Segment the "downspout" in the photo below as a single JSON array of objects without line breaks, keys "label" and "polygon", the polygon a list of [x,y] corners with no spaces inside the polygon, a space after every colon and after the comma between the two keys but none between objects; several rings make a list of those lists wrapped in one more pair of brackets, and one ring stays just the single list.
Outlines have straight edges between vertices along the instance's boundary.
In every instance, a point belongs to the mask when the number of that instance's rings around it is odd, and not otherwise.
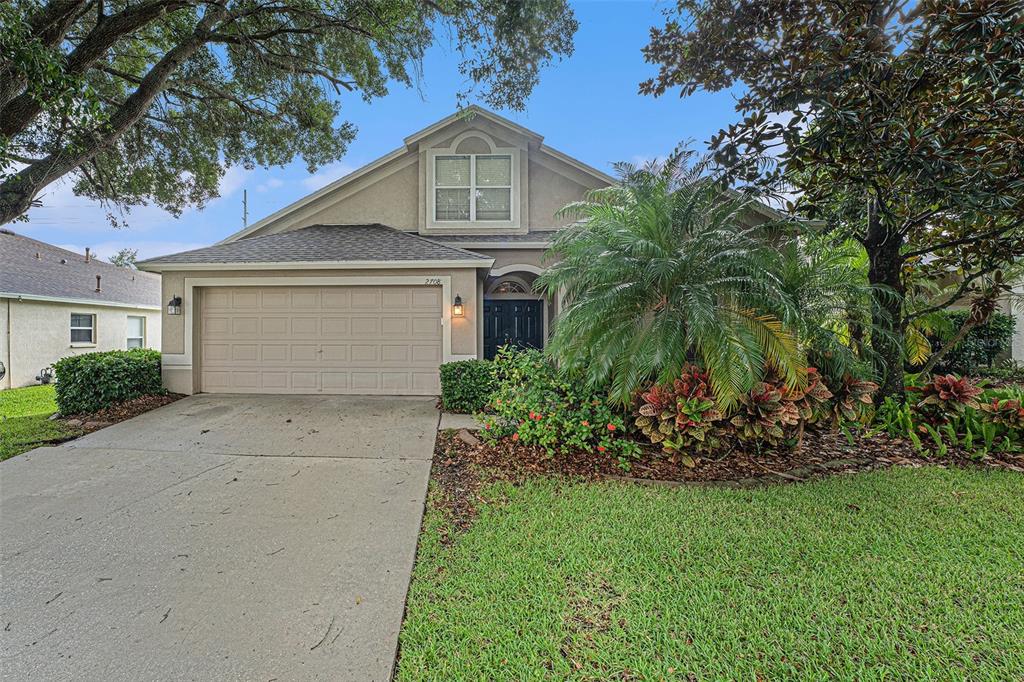
[{"label": "downspout", "polygon": [[5,346],[6,354],[5,366],[7,370],[5,380],[7,387],[13,387],[13,370],[11,362],[12,334],[11,323],[12,325],[12,315],[13,299],[7,299],[7,305],[6,344]]}]

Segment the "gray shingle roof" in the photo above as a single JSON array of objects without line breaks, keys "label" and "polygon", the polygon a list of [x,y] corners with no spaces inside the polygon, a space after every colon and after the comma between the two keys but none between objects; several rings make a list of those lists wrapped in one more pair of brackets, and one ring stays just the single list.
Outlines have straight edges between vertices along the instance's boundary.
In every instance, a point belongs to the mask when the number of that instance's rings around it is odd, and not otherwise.
[{"label": "gray shingle roof", "polygon": [[143,261],[140,265],[246,263],[331,262],[364,261],[386,262],[391,261],[490,261],[488,257],[455,247],[441,244],[416,235],[379,224],[363,225],[317,225],[275,234],[250,237],[222,244]]},{"label": "gray shingle roof", "polygon": [[500,234],[486,235],[440,235],[431,237],[432,240],[442,243],[456,245],[463,243],[471,244],[480,243],[549,243],[559,231],[557,230],[536,230],[524,234],[504,235]]},{"label": "gray shingle roof", "polygon": [[[161,306],[161,288],[159,276],[121,267],[93,258],[86,264],[84,254],[70,251],[5,230],[0,230],[0,293],[16,295],[35,296],[148,306]],[[96,292],[96,274],[101,276],[101,292]]]}]

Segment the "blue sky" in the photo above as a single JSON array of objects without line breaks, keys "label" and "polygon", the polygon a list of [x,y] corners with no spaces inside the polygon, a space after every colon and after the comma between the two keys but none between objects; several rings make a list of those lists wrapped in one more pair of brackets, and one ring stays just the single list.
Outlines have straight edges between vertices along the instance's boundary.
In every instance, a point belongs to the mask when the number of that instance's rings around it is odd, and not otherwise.
[{"label": "blue sky", "polygon": [[[177,219],[155,207],[136,207],[125,217],[129,227],[114,229],[105,218],[105,211],[86,199],[75,197],[67,184],[51,185],[40,198],[43,205],[29,212],[30,221],[9,226],[21,234],[76,250],[89,246],[104,259],[124,246],[138,249],[142,258],[208,245],[242,228],[242,190],[248,190],[250,223],[400,146],[404,137],[452,113],[463,82],[457,70],[458,56],[449,44],[436,44],[427,55],[420,87],[409,89],[395,84],[388,96],[367,103],[352,95],[342,96],[341,116],[359,128],[345,158],[310,175],[301,160],[282,168],[229,169],[221,188],[221,196],[202,210],[189,210]],[[664,155],[682,141],[691,140],[702,149],[711,135],[735,118],[731,93],[701,93],[681,101],[674,92],[659,99],[637,95],[638,84],[656,71],[640,55],[652,25],[661,25],[664,2],[581,2],[574,5],[580,23],[573,56],[544,71],[525,112],[498,112],[544,136],[545,143],[607,172],[614,161],[640,161]]]}]

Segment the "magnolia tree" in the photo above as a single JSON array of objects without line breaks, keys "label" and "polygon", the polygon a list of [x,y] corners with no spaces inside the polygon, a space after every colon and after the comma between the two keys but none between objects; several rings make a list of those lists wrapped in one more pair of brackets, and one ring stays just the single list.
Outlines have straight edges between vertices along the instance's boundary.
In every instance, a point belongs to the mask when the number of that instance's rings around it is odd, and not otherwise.
[{"label": "magnolia tree", "polygon": [[[657,96],[676,89],[684,97],[701,90],[742,89],[735,108],[740,118],[710,140],[717,162],[731,181],[767,193],[795,192],[791,207],[811,217],[827,216],[833,229],[860,242],[867,251],[869,280],[874,287],[871,348],[882,383],[881,396],[903,397],[904,334],[914,319],[947,307],[967,295],[980,294],[979,317],[1002,285],[996,274],[1024,253],[1024,5],[1017,1],[893,0],[791,0],[783,3],[757,0],[678,0],[662,27],[653,29],[644,57],[660,67],[655,77],[641,84],[641,92]],[[907,288],[919,277],[956,279],[957,284],[937,300],[915,306],[907,303]]]},{"label": "magnolia tree", "polygon": [[546,63],[570,52],[577,24],[565,0],[535,0],[525,3],[485,0],[54,0],[11,0],[0,4],[0,225],[23,216],[42,189],[62,177],[73,175],[75,192],[119,207],[152,202],[174,213],[214,197],[227,166],[280,165],[300,156],[312,170],[343,155],[356,130],[351,123],[340,119],[339,94],[349,93],[367,100],[386,94],[389,81],[411,86],[426,49],[442,34],[462,55],[460,68],[469,85],[460,98],[475,93],[492,106],[520,109]]}]

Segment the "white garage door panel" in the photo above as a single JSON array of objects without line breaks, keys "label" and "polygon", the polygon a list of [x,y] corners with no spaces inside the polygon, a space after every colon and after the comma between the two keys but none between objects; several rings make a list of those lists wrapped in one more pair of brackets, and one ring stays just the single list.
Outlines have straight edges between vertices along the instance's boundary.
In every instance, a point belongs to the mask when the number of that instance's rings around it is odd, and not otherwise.
[{"label": "white garage door panel", "polygon": [[439,392],[438,368],[442,361],[441,288],[420,286],[276,287],[212,287],[203,290],[200,341],[202,391],[211,392],[279,393],[366,393],[432,395]]}]

